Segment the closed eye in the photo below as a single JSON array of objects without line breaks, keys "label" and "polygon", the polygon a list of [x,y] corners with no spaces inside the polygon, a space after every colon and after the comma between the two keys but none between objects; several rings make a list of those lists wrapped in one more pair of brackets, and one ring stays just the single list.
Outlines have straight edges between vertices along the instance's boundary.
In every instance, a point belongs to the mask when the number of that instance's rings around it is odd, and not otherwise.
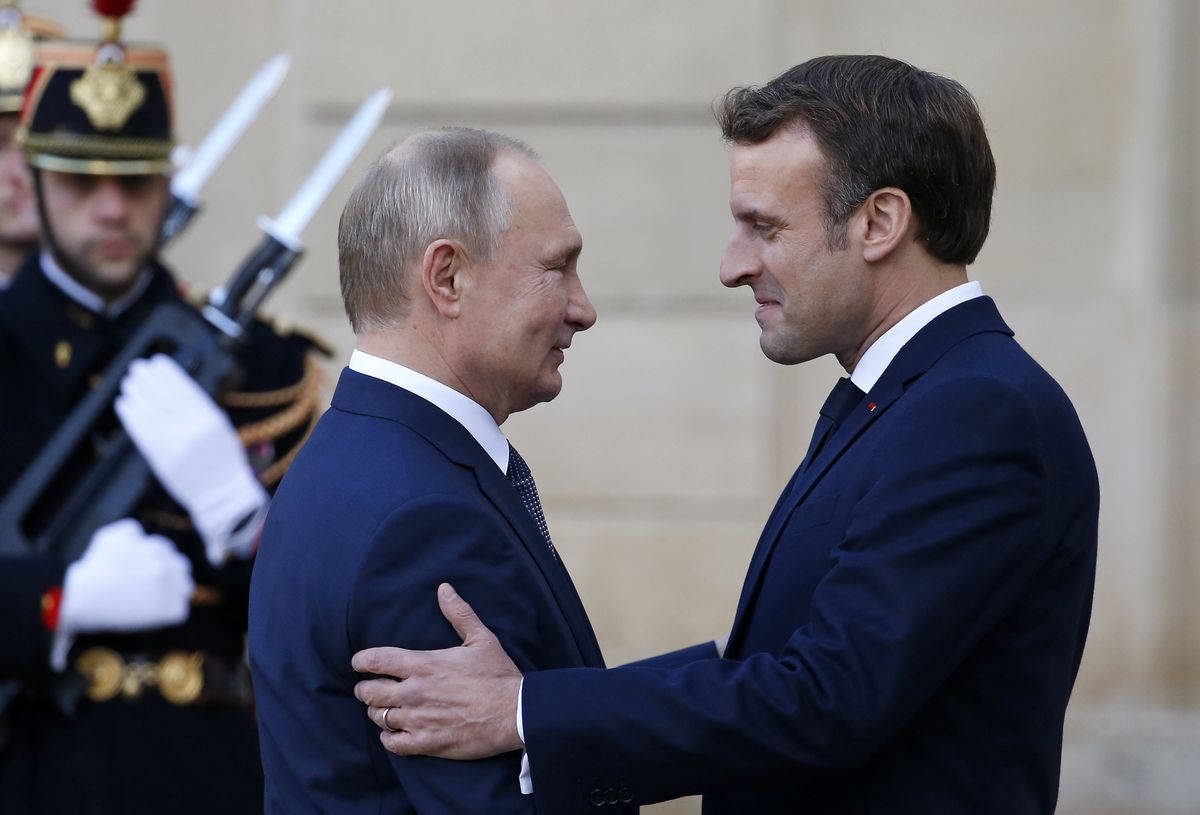
[{"label": "closed eye", "polygon": [[766,239],[774,238],[782,227],[781,223],[756,209],[751,208],[735,213],[735,219],[743,224],[753,233]]}]

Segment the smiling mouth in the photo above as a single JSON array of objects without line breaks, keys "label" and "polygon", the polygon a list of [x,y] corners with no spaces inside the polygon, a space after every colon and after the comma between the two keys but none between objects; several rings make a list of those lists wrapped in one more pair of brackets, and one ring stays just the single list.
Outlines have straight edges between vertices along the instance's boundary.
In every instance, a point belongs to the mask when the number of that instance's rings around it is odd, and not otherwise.
[{"label": "smiling mouth", "polygon": [[755,303],[759,306],[777,305],[779,304],[779,300],[757,291],[753,291]]}]

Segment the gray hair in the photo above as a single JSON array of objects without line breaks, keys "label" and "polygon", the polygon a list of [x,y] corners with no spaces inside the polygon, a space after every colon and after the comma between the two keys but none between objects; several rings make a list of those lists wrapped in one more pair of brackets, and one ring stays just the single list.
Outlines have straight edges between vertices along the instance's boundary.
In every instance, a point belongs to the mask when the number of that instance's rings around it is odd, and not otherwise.
[{"label": "gray hair", "polygon": [[429,244],[440,239],[456,240],[476,259],[487,263],[497,249],[511,214],[510,201],[490,168],[499,154],[507,152],[537,159],[535,152],[518,140],[495,132],[466,128],[443,128],[416,133],[377,158],[352,190],[339,220],[338,239],[340,283],[345,311],[356,334],[366,329],[394,327],[405,313],[407,301],[405,286],[409,268],[420,260]]}]

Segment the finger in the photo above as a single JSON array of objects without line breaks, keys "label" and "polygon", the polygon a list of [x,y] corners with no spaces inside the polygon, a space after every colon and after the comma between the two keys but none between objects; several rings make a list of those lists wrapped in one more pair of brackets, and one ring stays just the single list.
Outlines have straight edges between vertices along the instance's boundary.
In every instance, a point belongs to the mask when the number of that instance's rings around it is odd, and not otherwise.
[{"label": "finger", "polygon": [[[380,732],[380,739],[385,748],[394,754],[402,756],[434,754],[435,745],[428,739],[404,730],[390,731],[385,729]],[[391,720],[395,724],[394,714]]]},{"label": "finger", "polygon": [[361,650],[352,656],[352,668],[361,673],[369,673],[405,679],[410,675],[407,664],[410,652],[404,649],[393,647],[378,647]]},{"label": "finger", "polygon": [[355,687],[355,697],[369,706],[382,708],[389,706],[400,708],[405,700],[401,698],[404,692],[401,687],[402,682],[392,679],[372,679],[359,682]]},{"label": "finger", "polygon": [[171,406],[188,399],[196,398],[199,387],[191,377],[170,357],[163,354],[158,354],[151,358],[147,366],[147,388],[160,405]]},{"label": "finger", "polygon": [[158,372],[158,366],[154,364],[153,360],[139,359],[132,362],[122,382],[122,390],[135,396],[141,401],[150,404],[155,404],[162,399],[159,394],[161,376]]},{"label": "finger", "polygon": [[368,706],[367,711],[368,718],[381,730],[390,731],[394,728],[399,729],[397,723],[397,713],[399,708],[388,706],[380,707],[372,706]]},{"label": "finger", "polygon": [[438,586],[438,598],[439,606],[444,617],[459,635],[465,645],[488,639],[495,640],[494,636],[474,612],[471,606],[456,593],[450,584],[444,583]]},{"label": "finger", "polygon": [[145,425],[145,419],[148,412],[144,399],[136,390],[123,389],[122,393],[114,402],[114,409],[123,427],[129,432]]},{"label": "finger", "polygon": [[93,540],[100,538],[117,538],[124,539],[144,534],[141,525],[133,518],[123,518],[116,521],[111,522],[97,529],[93,536]]}]

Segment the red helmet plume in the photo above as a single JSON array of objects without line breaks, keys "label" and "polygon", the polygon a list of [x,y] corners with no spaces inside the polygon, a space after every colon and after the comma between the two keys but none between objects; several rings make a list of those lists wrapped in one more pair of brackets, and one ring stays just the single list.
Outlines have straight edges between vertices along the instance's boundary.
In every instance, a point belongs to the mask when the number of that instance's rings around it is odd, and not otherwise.
[{"label": "red helmet plume", "polygon": [[135,0],[92,0],[92,5],[95,11],[101,16],[111,18],[122,18],[130,13],[135,3]]}]

